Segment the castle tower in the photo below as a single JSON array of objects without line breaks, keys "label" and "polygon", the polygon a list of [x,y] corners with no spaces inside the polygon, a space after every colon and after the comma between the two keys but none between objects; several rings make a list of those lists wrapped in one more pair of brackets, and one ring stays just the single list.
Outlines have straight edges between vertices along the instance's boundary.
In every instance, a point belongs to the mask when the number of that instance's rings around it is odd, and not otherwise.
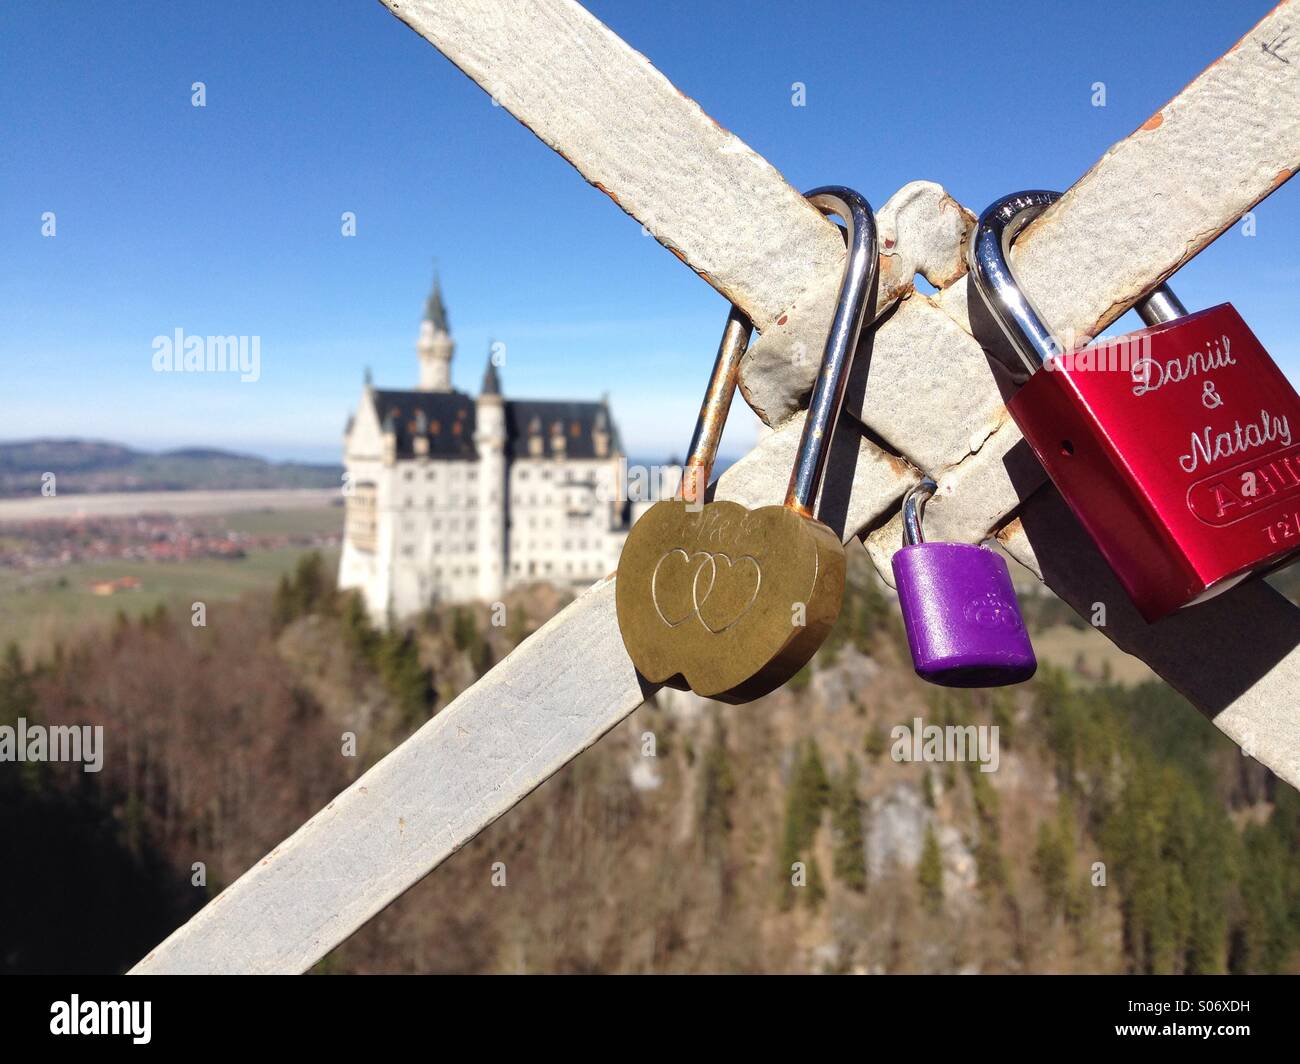
[{"label": "castle tower", "polygon": [[478,453],[477,563],[479,599],[489,602],[498,601],[504,593],[507,567],[507,500],[505,451],[506,439],[505,408],[497,369],[489,355],[480,394],[477,400],[474,442]]},{"label": "castle tower", "polygon": [[450,367],[454,349],[438,277],[435,275],[433,287],[427,299],[417,347],[420,366],[419,390],[430,392],[451,392]]}]

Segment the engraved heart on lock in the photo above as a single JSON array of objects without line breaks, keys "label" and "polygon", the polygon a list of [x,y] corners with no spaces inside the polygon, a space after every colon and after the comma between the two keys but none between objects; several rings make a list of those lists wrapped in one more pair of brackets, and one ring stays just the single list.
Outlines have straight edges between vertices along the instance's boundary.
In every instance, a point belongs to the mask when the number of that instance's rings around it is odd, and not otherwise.
[{"label": "engraved heart on lock", "polygon": [[[679,677],[696,693],[726,701],[747,701],[784,683],[817,650],[840,610],[845,570],[843,549],[835,533],[781,505],[752,510],[730,501],[712,502],[699,509],[677,500],[656,504],[636,523],[620,560],[616,594],[624,640],[639,671],[650,681],[664,683]],[[743,551],[708,549],[722,543],[745,544]],[[688,567],[680,562],[683,555],[693,563]],[[666,569],[673,575],[662,581]]]},{"label": "engraved heart on lock", "polygon": [[807,198],[826,214],[838,214],[846,223],[848,250],[837,310],[830,329],[784,504],[750,510],[733,501],[702,502],[752,327],[741,311],[733,307],[721,342],[683,476],[681,498],[656,503],[632,526],[617,571],[616,600],[620,629],[630,657],[646,680],[690,689],[703,696],[734,703],[746,702],[776,689],[804,666],[824,641],[839,612],[845,581],[845,555],[838,535],[812,515],[867,302],[877,274],[876,229],[869,205],[854,191],[837,187],[811,191]]},{"label": "engraved heart on lock", "polygon": [[675,627],[695,616],[713,633],[721,632],[736,623],[756,602],[761,583],[761,572],[756,559],[746,554],[735,560],[720,552],[698,551],[690,555],[683,548],[677,547],[667,551],[656,565],[651,577],[651,597],[659,617],[669,627]]}]

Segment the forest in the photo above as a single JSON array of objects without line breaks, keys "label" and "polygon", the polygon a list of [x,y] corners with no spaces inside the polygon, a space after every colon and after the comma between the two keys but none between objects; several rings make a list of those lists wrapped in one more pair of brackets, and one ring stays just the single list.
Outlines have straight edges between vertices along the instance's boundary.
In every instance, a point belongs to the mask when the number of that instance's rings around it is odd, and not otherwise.
[{"label": "forest", "polygon": [[[925,687],[911,673],[896,610],[857,556],[842,618],[818,657],[786,688],[748,706],[728,707],[665,690],[321,962],[317,972],[725,971],[1270,973],[1300,970],[1300,795],[1241,752],[1163,683],[1120,684],[1052,667],[1018,688],[960,693]],[[354,596],[337,594],[318,554],[308,554],[276,590],[210,609],[201,627],[182,608],[162,608],[30,661],[13,645],[0,658],[0,725],[103,726],[102,772],[51,762],[0,765],[0,833],[5,855],[0,970],[11,972],[123,971],[563,606],[564,598],[543,586],[512,594],[500,627],[479,607],[434,608],[404,631],[375,630]],[[926,725],[998,728],[997,771],[982,771],[980,758],[936,763],[892,756],[891,729],[921,719]],[[1030,624],[1059,616],[1059,602],[1028,604]]]}]

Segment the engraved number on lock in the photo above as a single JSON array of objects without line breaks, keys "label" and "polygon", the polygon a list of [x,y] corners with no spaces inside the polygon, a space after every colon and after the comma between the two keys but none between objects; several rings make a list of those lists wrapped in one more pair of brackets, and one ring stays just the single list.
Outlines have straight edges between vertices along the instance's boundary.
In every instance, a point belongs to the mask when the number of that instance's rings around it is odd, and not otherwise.
[{"label": "engraved number on lock", "polygon": [[1294,539],[1300,531],[1300,512],[1291,512],[1281,519],[1269,523],[1264,529],[1272,545],[1281,545],[1284,541]]}]

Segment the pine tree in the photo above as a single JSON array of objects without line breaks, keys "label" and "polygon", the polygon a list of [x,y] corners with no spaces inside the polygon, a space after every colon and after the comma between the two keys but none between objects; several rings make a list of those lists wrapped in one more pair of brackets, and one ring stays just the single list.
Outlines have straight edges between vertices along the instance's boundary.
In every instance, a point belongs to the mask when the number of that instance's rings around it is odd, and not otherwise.
[{"label": "pine tree", "polygon": [[781,911],[788,911],[796,898],[791,878],[793,874],[793,867],[800,859],[800,850],[797,823],[790,810],[790,800],[788,796],[786,813],[778,856],[778,881],[780,888],[778,895],[778,903]]},{"label": "pine tree", "polygon": [[821,758],[819,747],[815,739],[810,739],[807,744],[804,758],[801,764],[799,785],[803,793],[804,817],[801,824],[802,830],[801,839],[804,847],[811,847],[823,813],[830,801],[830,783]]},{"label": "pine tree", "polygon": [[831,804],[832,825],[835,838],[833,872],[837,880],[853,891],[864,892],[867,886],[861,802],[857,793],[857,781],[858,773],[856,760],[850,755],[846,760],[845,768],[832,789]]},{"label": "pine tree", "polygon": [[826,888],[816,857],[810,857],[808,864],[808,879],[804,894],[805,903],[811,909],[816,910],[826,897]]},{"label": "pine tree", "polygon": [[791,867],[796,861],[803,861],[808,868],[811,883],[811,854],[822,815],[829,801],[830,787],[816,742],[811,739],[796,751],[796,761],[792,780],[788,792],[779,858],[779,874],[782,885],[781,904],[783,909],[788,908],[793,899],[789,892]]},{"label": "pine tree", "polygon": [[387,688],[399,707],[404,724],[410,728],[418,727],[428,719],[434,700],[431,671],[421,666],[417,645],[411,633],[389,632],[379,638],[375,655],[376,667]]},{"label": "pine tree", "polygon": [[7,644],[0,668],[0,723],[13,726],[19,717],[26,717],[29,722],[33,721],[36,698],[31,675],[26,669],[21,651],[17,643],[12,641]]},{"label": "pine tree", "polygon": [[370,623],[360,594],[354,591],[344,596],[340,619],[345,638],[353,651],[369,661],[373,656],[377,634]]},{"label": "pine tree", "polygon": [[1001,849],[1001,837],[998,795],[976,762],[967,762],[973,798],[979,822],[979,836],[975,848],[977,879],[982,889],[987,893],[995,891],[1006,884],[1006,868]]},{"label": "pine tree", "polygon": [[1046,911],[1053,916],[1063,916],[1066,911],[1069,888],[1069,853],[1067,841],[1063,838],[1058,825],[1050,821],[1044,821],[1038,826],[1037,843],[1031,860],[1031,868],[1038,880],[1043,891]]},{"label": "pine tree", "polygon": [[926,912],[932,915],[938,915],[942,909],[944,899],[943,878],[943,863],[942,856],[932,824],[926,828],[921,858],[918,867],[917,875],[922,905]]},{"label": "pine tree", "polygon": [[715,718],[711,744],[703,759],[701,770],[700,803],[699,809],[701,838],[706,853],[718,852],[731,829],[730,801],[735,791],[735,782],[731,769],[726,747],[726,737],[720,718]]},{"label": "pine tree", "polygon": [[297,564],[292,586],[295,615],[305,615],[319,610],[326,604],[331,592],[325,577],[322,558],[319,551],[311,551],[300,558]]},{"label": "pine tree", "polygon": [[271,620],[273,630],[278,632],[287,626],[295,617],[294,589],[287,574],[282,574],[277,584],[276,590],[273,598]]}]

